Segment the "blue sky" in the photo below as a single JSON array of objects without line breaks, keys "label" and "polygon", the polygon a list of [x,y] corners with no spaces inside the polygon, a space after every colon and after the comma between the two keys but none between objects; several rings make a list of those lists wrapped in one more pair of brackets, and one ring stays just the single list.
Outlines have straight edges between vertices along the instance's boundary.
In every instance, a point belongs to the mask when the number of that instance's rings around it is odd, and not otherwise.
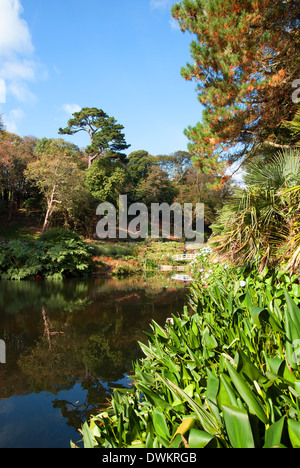
[{"label": "blue sky", "polygon": [[[126,142],[132,146],[127,152],[143,149],[154,155],[172,153],[178,150],[186,150],[188,142],[182,131],[188,126],[196,124],[201,118],[202,110],[195,91],[196,84],[185,81],[180,74],[180,68],[190,61],[190,43],[193,37],[179,30],[170,13],[170,7],[176,2],[169,0],[0,0],[0,112],[8,129],[22,136],[31,135],[38,137],[58,138],[58,128],[66,126],[72,112],[84,107],[98,107],[117,119],[124,127]],[[88,137],[83,134],[65,138],[82,147],[89,143]]]}]

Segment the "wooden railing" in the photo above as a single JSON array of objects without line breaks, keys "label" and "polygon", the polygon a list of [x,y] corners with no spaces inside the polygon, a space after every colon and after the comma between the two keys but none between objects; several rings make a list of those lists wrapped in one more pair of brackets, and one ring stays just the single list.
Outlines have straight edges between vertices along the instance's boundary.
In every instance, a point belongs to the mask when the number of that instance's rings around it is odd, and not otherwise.
[{"label": "wooden railing", "polygon": [[196,258],[197,254],[184,254],[180,255],[176,255],[172,257],[174,259],[172,260],[179,261],[183,261],[194,260]]},{"label": "wooden railing", "polygon": [[193,278],[192,277],[188,275],[183,275],[177,274],[171,277],[173,278],[171,279],[185,282],[192,282],[193,280]]}]

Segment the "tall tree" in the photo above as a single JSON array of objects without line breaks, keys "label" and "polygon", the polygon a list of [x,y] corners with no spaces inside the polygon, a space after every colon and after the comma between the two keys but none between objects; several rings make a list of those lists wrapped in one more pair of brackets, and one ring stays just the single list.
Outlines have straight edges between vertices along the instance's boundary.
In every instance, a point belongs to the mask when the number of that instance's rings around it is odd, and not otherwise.
[{"label": "tall tree", "polygon": [[152,158],[147,151],[143,150],[138,150],[133,152],[128,155],[128,161],[127,168],[134,183],[138,183],[141,179],[146,177],[153,163]]},{"label": "tall tree", "polygon": [[100,203],[107,202],[117,204],[119,195],[124,194],[126,183],[128,178],[126,169],[123,164],[117,161],[112,161],[107,158],[103,158],[96,161],[90,168],[86,170],[85,177],[87,186],[92,196]]},{"label": "tall tree", "polygon": [[231,163],[247,154],[255,148],[261,150],[266,146],[280,148],[293,143],[292,136],[282,129],[281,123],[285,120],[292,120],[297,108],[292,98],[293,89],[292,84],[300,75],[300,63],[297,59],[300,54],[300,2],[296,0],[185,0],[173,6],[172,14],[179,22],[182,31],[188,31],[197,36],[191,44],[191,53],[193,62],[181,70],[184,79],[196,81],[199,100],[204,107],[202,122],[193,127],[189,127],[185,132],[190,141],[189,149],[199,167],[212,172],[220,168],[220,162]]},{"label": "tall tree", "polygon": [[118,159],[122,161],[126,160],[126,154],[122,153],[131,146],[125,142],[125,135],[121,132],[124,128],[122,125],[118,124],[114,117],[108,116],[103,110],[95,108],[84,108],[79,112],[75,112],[72,119],[70,119],[66,128],[59,128],[59,134],[72,135],[81,132],[86,132],[90,138],[90,145],[86,147],[86,152],[88,155],[88,164],[90,168],[93,161],[98,157],[108,157],[111,159]]},{"label": "tall tree", "polygon": [[172,204],[175,196],[177,195],[177,190],[174,184],[170,180],[167,173],[157,166],[153,166],[151,170],[145,178],[141,179],[135,190],[135,197],[136,201],[143,203],[150,207],[152,203],[165,203]]},{"label": "tall tree", "polygon": [[157,156],[153,159],[155,163],[164,171],[168,174],[170,178],[176,185],[180,183],[191,168],[192,164],[191,156],[188,152],[184,151],[178,151],[170,155],[161,155]]},{"label": "tall tree", "polygon": [[29,163],[25,172],[27,180],[34,184],[38,188],[45,199],[46,203],[46,212],[42,232],[45,232],[49,226],[53,214],[56,208],[62,205],[66,209],[73,201],[77,194],[81,189],[84,182],[84,172],[80,169],[78,160],[70,145],[62,140],[51,140],[43,139],[36,152],[36,158],[33,162]]},{"label": "tall tree", "polygon": [[20,207],[21,203],[29,194],[29,188],[26,182],[24,174],[27,164],[34,159],[34,150],[37,140],[32,137],[26,137],[22,138],[15,134],[4,131],[0,139],[0,196],[8,210],[8,219],[10,220],[15,206]]}]

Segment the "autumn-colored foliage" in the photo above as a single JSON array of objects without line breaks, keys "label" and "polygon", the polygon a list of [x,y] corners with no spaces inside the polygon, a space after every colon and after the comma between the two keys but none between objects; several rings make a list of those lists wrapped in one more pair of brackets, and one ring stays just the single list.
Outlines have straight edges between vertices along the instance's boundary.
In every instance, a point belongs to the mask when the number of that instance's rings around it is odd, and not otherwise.
[{"label": "autumn-colored foliage", "polygon": [[34,159],[34,148],[36,143],[36,139],[32,137],[26,137],[22,138],[17,135],[3,131],[0,134],[0,200],[9,207],[9,219],[11,216],[14,204],[20,204],[21,200],[24,200],[28,186],[24,176],[24,172],[26,165]]},{"label": "autumn-colored foliage", "polygon": [[[292,84],[300,75],[300,63],[297,59],[300,54],[300,4],[298,0],[288,0],[284,2],[280,0],[185,0],[173,6],[172,13],[179,23],[182,30],[196,35],[191,45],[192,62],[182,69],[183,78],[196,81],[199,100],[204,108],[202,122],[186,130],[186,134],[190,141],[189,149],[200,168],[208,167],[212,170],[224,171],[224,166],[220,166],[220,161],[227,161],[231,163],[258,146],[282,147],[286,145],[287,133],[282,131],[281,123],[285,120],[291,121],[296,111],[296,105],[292,99]],[[288,134],[288,144],[293,144],[292,135]]]}]

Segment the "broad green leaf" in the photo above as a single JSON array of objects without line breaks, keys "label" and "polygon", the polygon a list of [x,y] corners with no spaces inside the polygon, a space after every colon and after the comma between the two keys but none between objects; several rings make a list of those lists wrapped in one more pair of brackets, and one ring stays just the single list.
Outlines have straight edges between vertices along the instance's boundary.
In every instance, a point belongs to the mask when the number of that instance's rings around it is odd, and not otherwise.
[{"label": "broad green leaf", "polygon": [[172,439],[170,443],[171,445],[175,438],[179,433],[182,436],[184,436],[188,431],[192,429],[195,424],[196,421],[194,417],[190,418],[187,418],[181,423]]},{"label": "broad green leaf", "polygon": [[219,378],[215,375],[208,369],[207,370],[207,388],[206,393],[207,403],[209,406],[214,415],[218,420],[220,423],[220,417],[218,405],[217,398],[219,391],[220,386],[220,382]]},{"label": "broad green leaf", "polygon": [[229,362],[226,362],[227,367],[231,378],[238,392],[249,408],[250,412],[257,416],[264,424],[268,424],[268,419],[264,410],[262,406],[251,389],[247,384],[245,380],[241,377]]},{"label": "broad green leaf", "polygon": [[167,333],[166,332],[160,325],[155,322],[153,322],[154,329],[156,334],[162,337],[163,338],[167,339],[169,338]]},{"label": "broad green leaf", "polygon": [[255,448],[254,440],[248,415],[247,411],[236,407],[228,406],[223,406],[223,413],[227,432],[232,448]]},{"label": "broad green leaf", "polygon": [[224,374],[220,374],[220,385],[219,392],[217,398],[218,404],[221,409],[222,409],[223,405],[225,405],[238,406],[237,399],[234,391],[229,381],[230,380],[228,376]]},{"label": "broad green leaf", "polygon": [[270,426],[266,431],[264,448],[274,448],[280,445],[284,426],[285,417],[282,417],[280,420]]},{"label": "broad green leaf", "polygon": [[220,430],[219,428],[218,421],[206,410],[195,401],[191,398],[181,389],[173,383],[167,379],[163,379],[158,373],[157,377],[161,379],[165,384],[169,388],[175,390],[182,398],[188,402],[191,407],[195,412],[201,423],[203,427],[208,433],[213,434],[218,434]]},{"label": "broad green leaf", "polygon": [[147,396],[152,404],[157,407],[160,408],[167,410],[172,408],[172,406],[168,402],[164,400],[159,396],[151,390],[144,386],[140,384],[136,384],[137,388]]},{"label": "broad green leaf", "polygon": [[146,440],[146,445],[144,446],[148,449],[154,448],[153,447],[153,438],[151,433],[149,432],[148,432]]},{"label": "broad green leaf", "polygon": [[156,434],[164,439],[169,439],[170,437],[169,429],[164,415],[161,409],[157,408],[155,408],[153,412],[153,423]]},{"label": "broad green leaf", "polygon": [[296,329],[297,329],[299,334],[298,338],[300,338],[300,310],[291,297],[286,290],[284,291],[287,305],[289,315],[291,319],[295,325]]},{"label": "broad green leaf", "polygon": [[190,449],[201,448],[203,448],[207,446],[214,438],[215,437],[211,435],[206,432],[198,430],[199,429],[191,429],[189,436],[188,443]]},{"label": "broad green leaf", "polygon": [[84,448],[91,449],[89,448],[94,448],[93,439],[93,435],[87,423],[88,422],[85,422],[82,428],[84,447]]},{"label": "broad green leaf", "polygon": [[288,422],[288,431],[292,446],[294,447],[292,448],[300,448],[300,422],[289,419]]},{"label": "broad green leaf", "polygon": [[[294,323],[291,319],[289,314],[287,309],[287,311],[285,311],[285,318],[286,336],[287,340],[286,341],[286,357],[289,364],[292,369],[297,369],[297,363],[295,362],[294,355],[294,350],[293,343],[299,340],[298,336],[300,336],[300,332],[299,335],[298,335],[298,331]],[[299,330],[300,331],[300,327]]]},{"label": "broad green leaf", "polygon": [[203,332],[202,342],[205,347],[209,349],[215,349],[218,345],[218,344],[215,338],[211,333],[208,327]]},{"label": "broad green leaf", "polygon": [[254,381],[261,382],[259,381],[265,382],[266,378],[242,350],[239,350],[237,354],[238,356],[238,365],[237,367],[238,373],[242,374],[247,380],[250,379],[252,383]]},{"label": "broad green leaf", "polygon": [[251,311],[251,315],[255,324],[256,324],[258,328],[261,328],[261,320],[266,320],[268,315],[268,313],[265,308],[263,308],[255,306],[256,307],[252,307]]},{"label": "broad green leaf", "polygon": [[171,449],[180,448],[183,442],[182,436],[179,434],[177,434],[170,443],[169,448]]},{"label": "broad green leaf", "polygon": [[299,421],[295,421],[292,419],[288,419],[287,423],[288,425],[288,431],[291,443],[293,448],[300,448],[300,423]]}]

